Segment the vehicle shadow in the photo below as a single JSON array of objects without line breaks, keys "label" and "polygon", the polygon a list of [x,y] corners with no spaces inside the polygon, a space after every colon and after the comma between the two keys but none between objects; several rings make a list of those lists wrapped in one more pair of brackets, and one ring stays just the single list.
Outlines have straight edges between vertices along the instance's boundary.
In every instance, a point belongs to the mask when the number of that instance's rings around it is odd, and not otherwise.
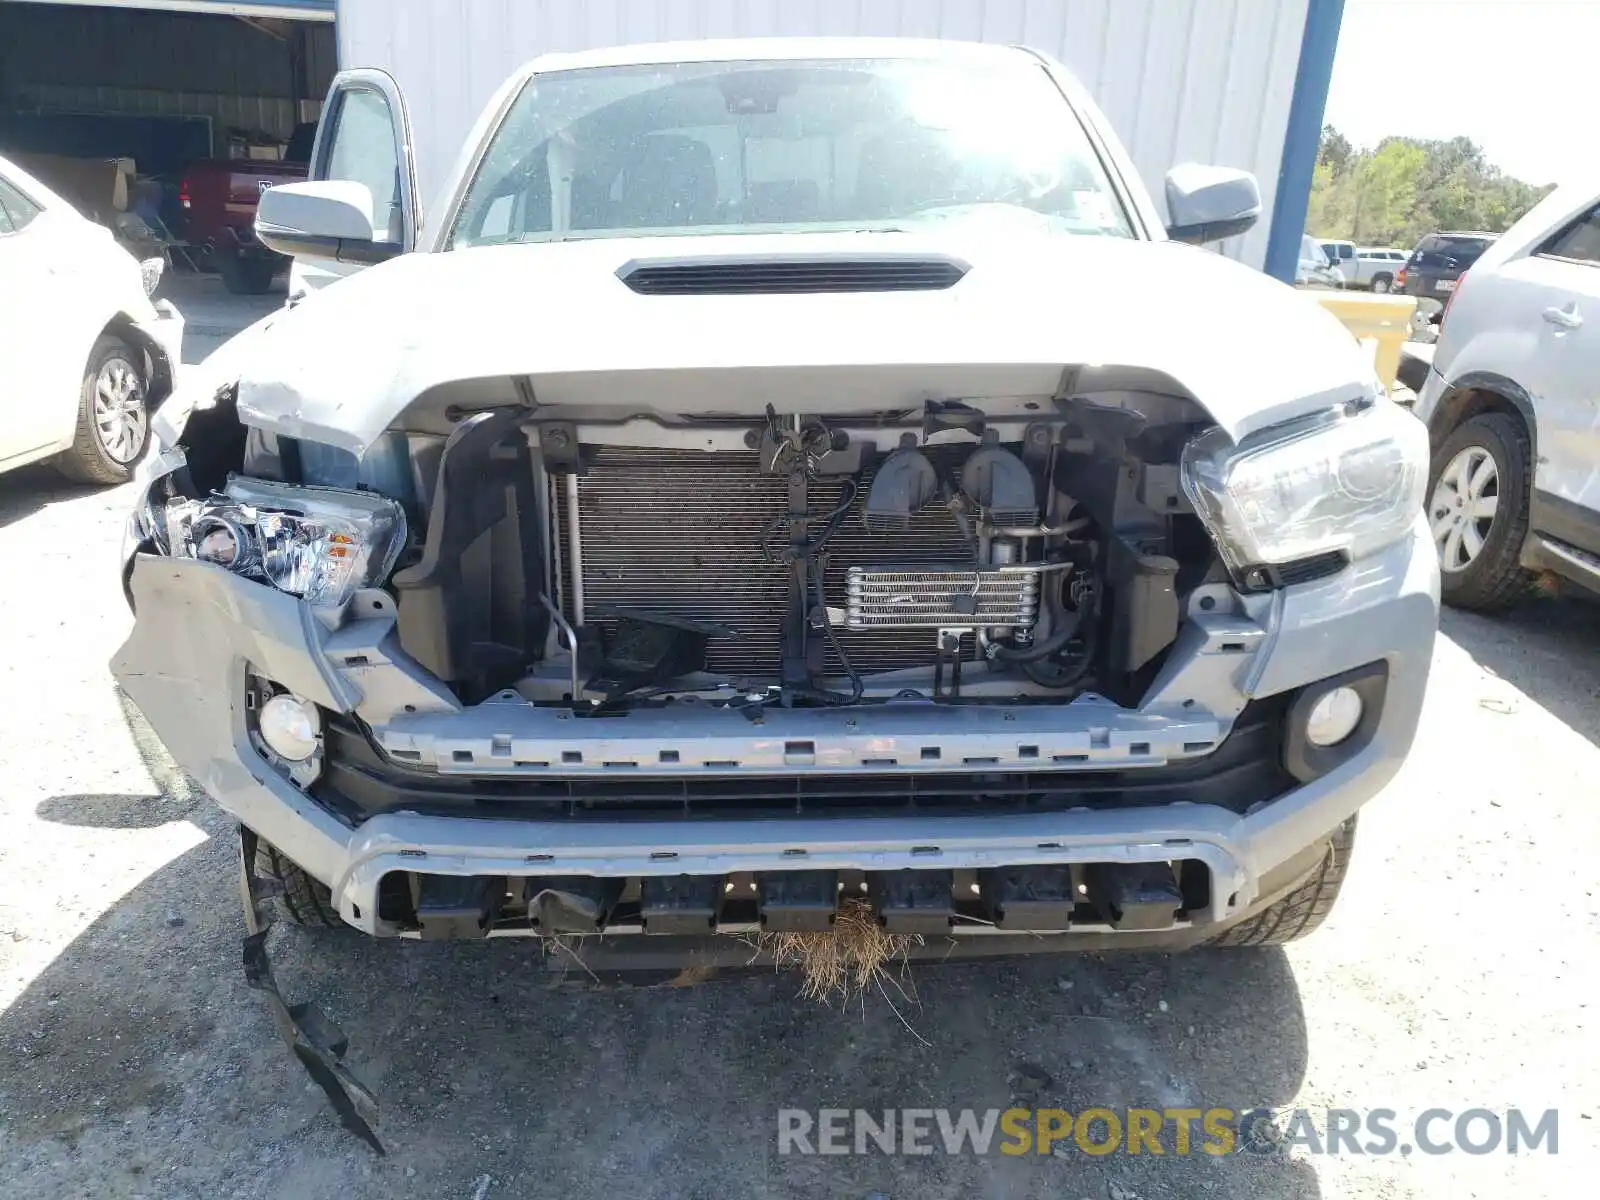
[{"label": "vehicle shadow", "polygon": [[187,817],[200,801],[162,796],[120,794],[71,794],[52,797],[37,806],[36,815],[44,820],[59,824],[102,829],[140,829],[157,828]]},{"label": "vehicle shadow", "polygon": [[[380,1159],[343,1132],[242,977],[235,840],[230,824],[207,803],[189,817],[208,838],[118,898],[44,969],[0,1018],[0,1193],[197,1196],[472,1196],[485,1175],[495,1196],[633,1197],[865,1195],[876,1190],[895,1197],[1107,1195],[1111,1181],[1144,1198],[1255,1194],[1310,1200],[1321,1192],[1307,1164],[1244,1154],[1149,1157],[1032,1154],[972,1156],[779,1156],[778,1110],[1054,1107],[1247,1108],[1288,1104],[1304,1074],[1307,1032],[1294,977],[1281,951],[1076,957],[916,968],[911,999],[891,990],[840,1011],[799,997],[796,977],[756,971],[691,987],[600,987],[572,965],[523,941],[428,944],[372,941],[352,932],[274,931],[270,947],[288,1000],[315,999],[351,1036],[351,1063],[379,1096],[389,1157]],[[95,800],[119,812],[157,804],[151,796]],[[65,816],[85,801],[65,796],[44,806]]]},{"label": "vehicle shadow", "polygon": [[1572,729],[1600,747],[1600,606],[1586,597],[1573,595],[1560,598],[1531,600],[1508,613],[1486,616],[1447,608],[1442,610],[1440,630],[1481,666],[1522,691]]},{"label": "vehicle shadow", "polygon": [[70,481],[45,465],[36,464],[0,474],[0,529],[28,517],[49,505],[82,497],[94,492],[108,490],[101,486]]}]

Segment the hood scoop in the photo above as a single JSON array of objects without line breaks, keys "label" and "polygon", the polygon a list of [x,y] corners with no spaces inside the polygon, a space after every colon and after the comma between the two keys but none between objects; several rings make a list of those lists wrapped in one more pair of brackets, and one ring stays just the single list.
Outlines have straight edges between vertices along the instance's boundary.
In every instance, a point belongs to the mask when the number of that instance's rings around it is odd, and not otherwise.
[{"label": "hood scoop", "polygon": [[968,264],[951,258],[922,256],[854,255],[636,260],[626,264],[616,274],[634,292],[645,295],[740,295],[944,290],[956,284],[969,270]]}]

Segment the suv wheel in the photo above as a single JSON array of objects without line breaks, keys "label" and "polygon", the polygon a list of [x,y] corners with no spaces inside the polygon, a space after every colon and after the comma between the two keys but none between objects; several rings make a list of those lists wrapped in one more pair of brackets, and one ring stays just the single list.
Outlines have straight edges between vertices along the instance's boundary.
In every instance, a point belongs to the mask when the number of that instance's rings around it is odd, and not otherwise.
[{"label": "suv wheel", "polygon": [[1379,274],[1374,277],[1370,284],[1370,290],[1377,294],[1388,294],[1392,288],[1392,277],[1387,274]]},{"label": "suv wheel", "polygon": [[1440,560],[1442,599],[1454,607],[1483,611],[1503,610],[1513,605],[1529,591],[1534,576],[1520,566],[1520,554],[1528,529],[1528,503],[1531,448],[1526,429],[1519,418],[1501,411],[1477,415],[1461,425],[1442,444],[1433,457],[1427,513]]},{"label": "suv wheel", "polygon": [[57,457],[54,464],[63,475],[78,481],[95,484],[117,484],[128,480],[149,439],[145,355],[116,337],[104,336],[97,340],[86,365],[73,445]]}]

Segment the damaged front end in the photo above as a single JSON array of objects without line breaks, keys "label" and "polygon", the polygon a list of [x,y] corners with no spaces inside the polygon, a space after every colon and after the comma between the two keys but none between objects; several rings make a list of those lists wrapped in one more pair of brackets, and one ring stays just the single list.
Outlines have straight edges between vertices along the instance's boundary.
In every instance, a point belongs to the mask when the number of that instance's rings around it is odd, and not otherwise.
[{"label": "damaged front end", "polygon": [[[306,869],[345,921],[372,934],[426,938],[589,935],[585,962],[730,961],[750,934],[828,931],[844,902],[869,904],[886,930],[918,936],[937,957],[1122,944],[1192,944],[1295,884],[1325,834],[1388,780],[1410,741],[1436,615],[1436,576],[1415,516],[1423,455],[1408,418],[1383,400],[1358,396],[1234,444],[1178,385],[1123,371],[1121,386],[1057,367],[1048,386],[976,388],[946,400],[712,403],[687,411],[546,401],[538,379],[477,380],[431,389],[358,454],[253,423],[236,390],[222,388],[144,474],[126,581],[138,622],[114,669],[176,758],[243,826]],[[343,1040],[315,1013],[282,1004],[265,961],[262,881],[246,866],[247,970],[272,1003],[280,1028],[351,1127],[373,1142],[370,1099],[342,1068]],[[1363,715],[1338,746],[1307,746],[1295,714],[1335,685],[1359,693]],[[749,379],[752,394],[791,397],[795,385]]]}]

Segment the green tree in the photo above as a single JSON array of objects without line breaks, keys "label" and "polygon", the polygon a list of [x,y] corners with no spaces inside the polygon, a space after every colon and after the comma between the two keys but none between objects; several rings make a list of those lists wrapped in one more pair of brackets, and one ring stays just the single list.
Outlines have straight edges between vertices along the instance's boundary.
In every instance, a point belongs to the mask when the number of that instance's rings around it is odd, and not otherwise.
[{"label": "green tree", "polygon": [[1327,164],[1336,174],[1345,171],[1354,152],[1352,145],[1346,136],[1330,125],[1323,128],[1319,147],[1318,164]]},{"label": "green tree", "polygon": [[1442,229],[1478,229],[1493,232],[1503,231],[1549,191],[1551,186],[1537,187],[1509,176],[1488,161],[1481,147],[1467,137],[1436,140],[1390,137],[1371,149],[1355,148],[1338,129],[1328,125],[1323,131],[1308,209],[1307,230],[1319,237],[1410,246],[1429,232]]},{"label": "green tree", "polygon": [[1418,146],[1402,139],[1386,139],[1375,152],[1360,155],[1350,174],[1351,199],[1350,238],[1358,242],[1387,243],[1402,235],[1416,209],[1420,175],[1426,160],[1425,152]]}]

